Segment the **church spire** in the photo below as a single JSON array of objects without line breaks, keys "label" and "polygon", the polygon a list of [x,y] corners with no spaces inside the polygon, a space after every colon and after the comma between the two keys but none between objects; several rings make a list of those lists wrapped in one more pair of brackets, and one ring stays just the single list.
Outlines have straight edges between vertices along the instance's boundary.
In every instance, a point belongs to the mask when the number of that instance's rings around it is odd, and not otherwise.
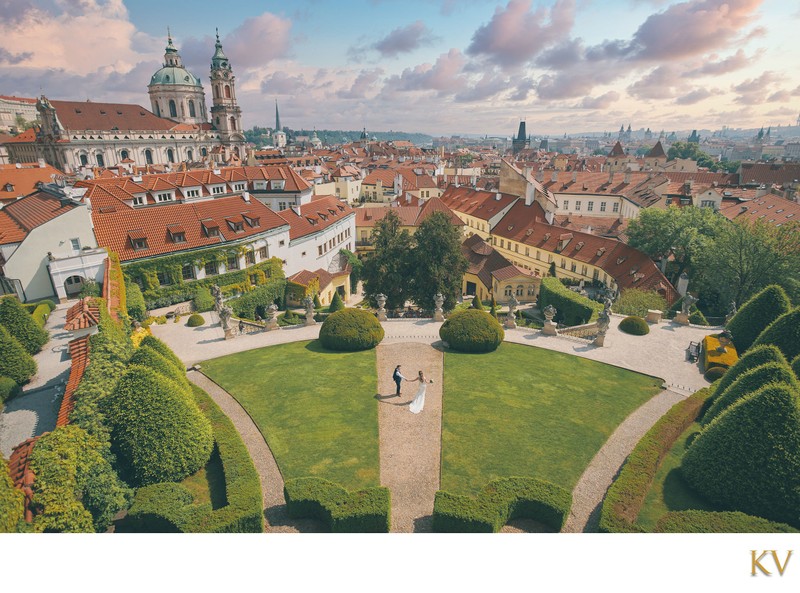
[{"label": "church spire", "polygon": [[278,107],[277,99],[275,99],[275,117],[276,121],[275,128],[276,131],[281,131],[280,118],[279,114]]}]

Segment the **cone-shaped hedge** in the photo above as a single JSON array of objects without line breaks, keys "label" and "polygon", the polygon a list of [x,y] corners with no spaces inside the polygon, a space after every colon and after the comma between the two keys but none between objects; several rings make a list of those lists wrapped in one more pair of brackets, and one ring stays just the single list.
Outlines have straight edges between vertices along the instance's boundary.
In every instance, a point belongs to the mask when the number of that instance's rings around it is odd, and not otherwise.
[{"label": "cone-shaped hedge", "polygon": [[384,336],[384,330],[374,315],[367,310],[351,308],[342,310],[329,315],[322,325],[319,335],[319,340],[325,348],[338,351],[357,351],[373,348],[379,344]]},{"label": "cone-shaped hedge", "polygon": [[481,310],[482,312],[483,308],[483,305],[481,300],[479,296],[475,295],[471,304],[471,308]]},{"label": "cone-shaped hedge", "polygon": [[770,345],[765,345],[751,348],[724,374],[714,386],[714,393],[712,397],[712,401],[720,395],[737,379],[746,372],[769,362],[774,362],[783,364],[787,364],[786,359],[777,347]]},{"label": "cone-shaped hedge", "polygon": [[36,362],[20,343],[2,326],[0,326],[0,361],[0,376],[4,376],[13,380],[20,385],[28,382],[30,378],[36,374],[37,370],[37,366]]},{"label": "cone-shaped hedge", "polygon": [[790,301],[783,288],[777,285],[770,285],[747,301],[725,326],[732,335],[735,347],[740,354],[746,351],[754,342],[761,332],[781,315],[790,310],[791,306]]},{"label": "cone-shaped hedge", "polygon": [[787,360],[793,360],[796,356],[800,355],[800,306],[780,316],[761,333],[753,345],[772,344],[779,348]]},{"label": "cone-shaped hedge", "polygon": [[189,390],[190,386],[184,370],[176,367],[174,363],[150,346],[142,345],[137,349],[129,360],[128,365],[140,365],[151,369],[173,380],[178,383],[184,388]]},{"label": "cone-shaped hedge", "polygon": [[48,332],[40,327],[17,299],[7,297],[0,300],[0,325],[4,326],[12,336],[16,338],[30,355],[38,353],[47,342],[49,338]]},{"label": "cone-shaped hedge", "polygon": [[465,309],[454,313],[447,319],[441,327],[439,332],[441,339],[448,343],[449,347],[455,350],[466,352],[481,353],[495,351],[504,339],[504,331],[498,320],[482,311],[471,309]]},{"label": "cone-shaped hedge", "polygon": [[329,306],[329,312],[332,313],[344,309],[345,305],[341,297],[336,290]]},{"label": "cone-shaped hedge", "polygon": [[140,486],[160,482],[179,481],[200,469],[209,459],[213,443],[211,426],[187,391],[174,381],[147,367],[131,366],[120,379],[113,392],[102,401],[102,408],[111,427],[112,447],[130,483]]},{"label": "cone-shaped hedge", "polygon": [[785,385],[771,384],[731,405],[696,437],[684,455],[681,470],[689,485],[706,498],[724,509],[735,510],[797,526],[800,521],[800,411],[798,407],[798,393]]},{"label": "cone-shaped hedge", "polygon": [[148,347],[153,349],[172,363],[181,371],[185,373],[186,367],[182,361],[175,354],[165,343],[152,335],[148,335],[140,342],[140,347]]},{"label": "cone-shaped hedge", "polygon": [[800,385],[789,366],[783,363],[771,362],[749,370],[742,374],[722,392],[718,393],[714,402],[702,418],[702,424],[707,425],[727,408],[737,401],[758,390],[767,384],[776,383],[784,384],[795,389],[800,389]]}]

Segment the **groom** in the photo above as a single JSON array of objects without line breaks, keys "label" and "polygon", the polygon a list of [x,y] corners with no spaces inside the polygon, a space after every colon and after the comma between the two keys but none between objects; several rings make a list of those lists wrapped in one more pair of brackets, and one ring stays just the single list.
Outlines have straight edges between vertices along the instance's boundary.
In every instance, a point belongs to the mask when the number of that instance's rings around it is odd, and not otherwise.
[{"label": "groom", "polygon": [[400,396],[401,382],[406,379],[400,372],[401,365],[397,365],[391,378],[396,382],[396,392],[395,396],[398,397]]}]

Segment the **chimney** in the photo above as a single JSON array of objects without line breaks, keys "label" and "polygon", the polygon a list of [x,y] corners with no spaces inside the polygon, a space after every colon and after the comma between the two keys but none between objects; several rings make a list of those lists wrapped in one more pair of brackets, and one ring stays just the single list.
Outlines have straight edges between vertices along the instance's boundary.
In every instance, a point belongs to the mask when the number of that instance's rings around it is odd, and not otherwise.
[{"label": "chimney", "polygon": [[608,183],[609,184],[613,183],[614,173],[613,169],[612,171],[609,172]]},{"label": "chimney", "polygon": [[45,168],[46,166],[45,160],[42,158],[38,158],[38,167],[41,168]]},{"label": "chimney", "polygon": [[558,176],[558,171],[553,171],[551,178],[552,182],[557,182]]},{"label": "chimney", "polygon": [[247,203],[250,203],[250,195],[248,191],[244,191],[242,195],[243,200]]},{"label": "chimney", "polygon": [[500,201],[502,197],[501,193],[499,192],[497,192],[495,196],[495,200],[498,201]]},{"label": "chimney", "polygon": [[20,169],[22,168],[22,164],[18,162],[14,164],[16,169]]},{"label": "chimney", "polygon": [[577,180],[577,171],[573,170],[572,175],[572,181],[574,184]]},{"label": "chimney", "polygon": [[631,181],[630,171],[626,171],[624,175],[624,182],[625,184],[629,184]]}]

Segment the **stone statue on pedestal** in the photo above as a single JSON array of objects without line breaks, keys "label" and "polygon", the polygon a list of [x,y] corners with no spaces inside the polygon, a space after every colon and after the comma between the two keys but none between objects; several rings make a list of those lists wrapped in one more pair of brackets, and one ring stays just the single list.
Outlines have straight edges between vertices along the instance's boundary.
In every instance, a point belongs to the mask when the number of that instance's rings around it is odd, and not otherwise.
[{"label": "stone statue on pedestal", "polygon": [[444,320],[443,311],[442,306],[444,302],[444,298],[441,293],[437,293],[434,298],[435,309],[433,319],[434,321],[443,322]]},{"label": "stone statue on pedestal", "polygon": [[543,313],[546,320],[543,327],[542,332],[545,335],[557,335],[557,324],[553,320],[557,313],[557,309],[551,305],[548,305],[544,308]]},{"label": "stone statue on pedestal", "polygon": [[214,311],[219,315],[221,311],[224,304],[221,290],[218,285],[214,284],[210,290],[215,302],[214,307]]},{"label": "stone statue on pedestal", "polygon": [[376,295],[376,299],[378,306],[377,317],[379,322],[387,321],[387,316],[386,312],[385,305],[387,298],[385,294],[380,293]]},{"label": "stone statue on pedestal", "polygon": [[307,295],[301,302],[306,309],[306,315],[305,326],[314,325],[316,322],[314,318],[314,306],[313,299]]},{"label": "stone statue on pedestal", "polygon": [[265,328],[267,330],[279,329],[279,325],[277,320],[278,312],[278,308],[273,302],[267,309],[267,318]]},{"label": "stone statue on pedestal", "polygon": [[519,304],[519,302],[513,294],[508,302],[509,312],[504,325],[505,329],[514,329],[517,327],[516,320],[516,308]]},{"label": "stone statue on pedestal", "polygon": [[230,325],[230,320],[233,313],[232,308],[226,305],[222,305],[220,309],[218,314],[220,319],[220,323],[225,335],[225,340],[235,338],[235,334],[233,330]]},{"label": "stone statue on pedestal", "polygon": [[738,312],[736,302],[735,300],[732,300],[730,304],[729,312],[727,313],[725,322],[726,324],[730,322],[730,321],[736,314]]}]

